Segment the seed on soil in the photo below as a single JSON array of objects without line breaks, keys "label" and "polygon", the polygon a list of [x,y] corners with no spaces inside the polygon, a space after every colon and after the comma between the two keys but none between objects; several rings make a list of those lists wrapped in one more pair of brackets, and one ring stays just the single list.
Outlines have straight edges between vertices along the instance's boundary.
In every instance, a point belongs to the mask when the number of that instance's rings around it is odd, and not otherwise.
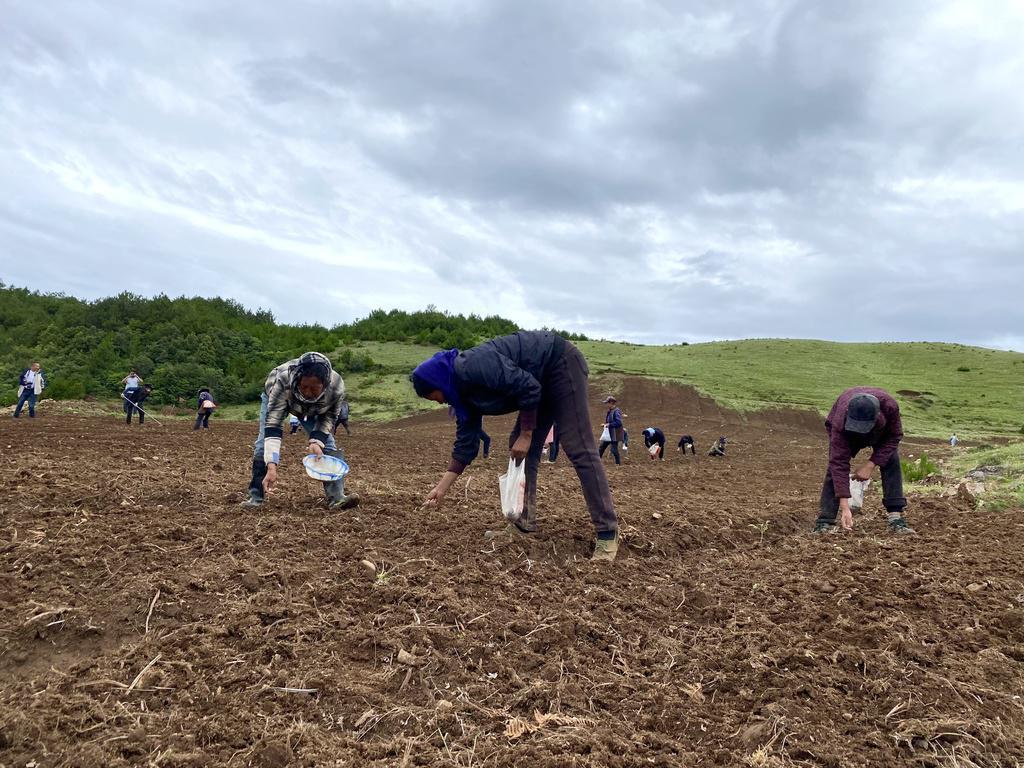
[{"label": "seed on soil", "polygon": [[364,559],[359,561],[362,567],[371,578],[375,577],[377,573],[377,569],[376,565],[372,560]]},{"label": "seed on soil", "polygon": [[984,583],[978,582],[967,584],[967,590],[971,592],[978,592],[985,589],[987,585]]}]

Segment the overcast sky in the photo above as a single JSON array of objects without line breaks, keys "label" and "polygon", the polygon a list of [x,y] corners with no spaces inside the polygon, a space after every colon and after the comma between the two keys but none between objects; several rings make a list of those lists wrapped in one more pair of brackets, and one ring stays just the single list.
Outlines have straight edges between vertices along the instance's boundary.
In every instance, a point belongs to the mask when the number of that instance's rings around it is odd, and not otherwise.
[{"label": "overcast sky", "polygon": [[1024,3],[974,0],[655,2],[373,0],[126,2],[0,0],[0,279],[10,284],[92,298],[120,293],[223,296],[272,310],[280,321],[336,324],[380,307],[502,314],[528,327],[552,325],[608,338],[661,342],[780,336],[850,340],[945,340],[1024,350]]}]

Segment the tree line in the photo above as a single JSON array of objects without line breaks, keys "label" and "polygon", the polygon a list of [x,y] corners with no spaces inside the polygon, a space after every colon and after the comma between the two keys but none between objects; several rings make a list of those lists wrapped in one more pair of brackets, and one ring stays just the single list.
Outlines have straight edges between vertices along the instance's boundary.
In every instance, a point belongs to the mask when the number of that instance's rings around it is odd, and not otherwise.
[{"label": "tree line", "polygon": [[121,380],[132,367],[155,389],[150,399],[163,405],[192,397],[201,386],[212,387],[220,403],[244,403],[257,399],[270,368],[310,350],[324,351],[343,374],[371,370],[380,366],[357,345],[361,341],[394,341],[418,343],[442,348],[468,348],[486,339],[518,330],[518,325],[501,317],[451,314],[431,306],[418,312],[376,310],[352,323],[332,326],[279,324],[267,310],[250,311],[234,300],[159,296],[147,298],[128,293],[88,302],[58,293],[42,293],[0,284],[0,382],[0,404],[11,404],[15,401],[18,376],[34,359],[41,363],[48,379],[47,396],[59,399],[118,396]]}]

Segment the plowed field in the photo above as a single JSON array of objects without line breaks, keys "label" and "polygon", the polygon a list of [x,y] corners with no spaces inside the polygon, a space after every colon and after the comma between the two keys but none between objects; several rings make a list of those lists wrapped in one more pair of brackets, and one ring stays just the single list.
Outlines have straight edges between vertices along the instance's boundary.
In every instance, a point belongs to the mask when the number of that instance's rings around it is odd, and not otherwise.
[{"label": "plowed field", "polygon": [[[472,466],[441,509],[423,510],[420,502],[446,466],[453,427],[435,415],[375,428],[354,423],[355,435],[341,440],[353,470],[348,486],[363,496],[358,510],[330,513],[299,464],[303,441],[287,437],[280,486],[259,512],[241,510],[254,425],[222,422],[199,434],[182,422],[127,427],[115,419],[61,417],[41,406],[41,419],[0,420],[0,766],[60,766],[1010,766],[1024,764],[1024,537],[1020,510],[974,511],[953,500],[912,496],[908,517],[918,537],[892,538],[873,492],[853,534],[810,537],[827,447],[818,417],[780,413],[740,419],[685,391],[633,383],[622,392],[635,444],[647,423],[698,436],[698,455],[651,462],[637,443],[624,466],[607,465],[624,535],[619,561],[602,567],[588,562],[592,535],[575,475],[564,459],[541,466],[541,532],[531,542],[484,542],[483,533],[499,524],[496,478],[504,468],[503,420],[489,421],[495,455]],[[711,460],[700,451],[721,432],[730,437],[729,457]]]}]

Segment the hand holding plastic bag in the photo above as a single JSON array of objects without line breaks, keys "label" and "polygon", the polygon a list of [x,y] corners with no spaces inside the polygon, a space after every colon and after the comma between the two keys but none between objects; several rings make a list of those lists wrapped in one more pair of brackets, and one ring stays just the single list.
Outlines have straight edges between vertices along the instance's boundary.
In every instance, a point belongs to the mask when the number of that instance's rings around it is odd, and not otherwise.
[{"label": "hand holding plastic bag", "polygon": [[851,510],[855,511],[859,510],[863,507],[864,497],[866,491],[871,482],[871,479],[862,481],[851,475],[850,478],[850,492],[851,490],[850,506]]},{"label": "hand holding plastic bag", "polygon": [[526,464],[525,460],[516,465],[515,459],[510,459],[507,472],[499,477],[499,488],[503,515],[511,523],[517,522],[521,517],[524,509],[526,474]]}]

